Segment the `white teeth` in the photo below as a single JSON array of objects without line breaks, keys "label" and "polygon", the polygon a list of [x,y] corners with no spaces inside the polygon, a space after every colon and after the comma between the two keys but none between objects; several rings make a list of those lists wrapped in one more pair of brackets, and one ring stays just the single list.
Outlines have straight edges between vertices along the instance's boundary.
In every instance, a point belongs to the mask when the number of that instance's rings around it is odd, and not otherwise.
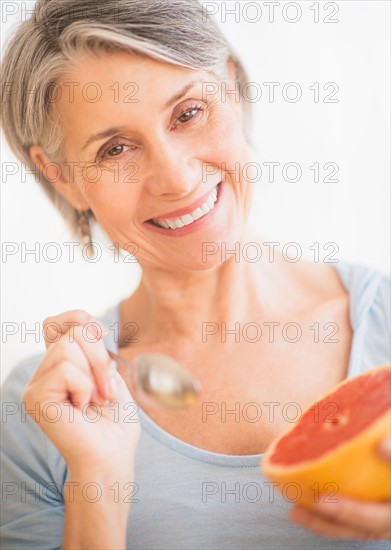
[{"label": "white teeth", "polygon": [[193,223],[194,220],[192,216],[193,215],[187,214],[180,218],[184,225],[188,225],[192,223]]},{"label": "white teeth", "polygon": [[211,192],[207,200],[199,207],[191,213],[185,215],[178,218],[173,219],[161,220],[152,220],[155,225],[168,229],[168,228],[173,229],[180,228],[190,224],[202,217],[213,209],[215,204],[217,200],[217,185]]},{"label": "white teeth", "polygon": [[202,217],[204,214],[201,208],[198,208],[191,214],[194,220],[196,220]]}]

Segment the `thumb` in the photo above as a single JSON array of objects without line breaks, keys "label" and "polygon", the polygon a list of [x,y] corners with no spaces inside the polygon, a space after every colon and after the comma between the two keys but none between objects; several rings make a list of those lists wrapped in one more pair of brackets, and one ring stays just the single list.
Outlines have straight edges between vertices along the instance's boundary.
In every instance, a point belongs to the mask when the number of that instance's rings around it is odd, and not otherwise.
[{"label": "thumb", "polygon": [[387,461],[391,461],[391,438],[385,438],[379,443],[378,450],[380,455],[383,459]]},{"label": "thumb", "polygon": [[116,384],[116,395],[117,399],[124,402],[134,401],[133,397],[130,390],[130,375],[128,372],[124,373],[124,377],[115,369],[112,374],[112,375],[115,380]]}]

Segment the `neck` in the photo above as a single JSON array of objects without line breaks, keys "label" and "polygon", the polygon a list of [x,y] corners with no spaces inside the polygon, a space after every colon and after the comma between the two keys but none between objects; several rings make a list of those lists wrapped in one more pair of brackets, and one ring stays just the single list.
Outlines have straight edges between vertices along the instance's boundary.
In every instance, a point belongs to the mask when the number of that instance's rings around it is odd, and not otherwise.
[{"label": "neck", "polygon": [[[260,295],[262,288],[270,287],[271,272],[267,259],[252,263],[237,255],[239,261],[235,261],[235,255],[227,255],[227,261],[220,264],[214,269],[194,272],[151,268],[144,268],[141,281],[135,293],[122,304],[121,320],[123,324],[129,321],[137,322],[139,329],[139,334],[144,342],[155,342],[173,336],[194,342],[200,341],[205,331],[220,327],[223,322],[227,329],[235,328],[235,323],[251,318],[251,314],[261,315],[266,302]],[[256,236],[249,230],[242,242],[261,242],[260,238]]]}]

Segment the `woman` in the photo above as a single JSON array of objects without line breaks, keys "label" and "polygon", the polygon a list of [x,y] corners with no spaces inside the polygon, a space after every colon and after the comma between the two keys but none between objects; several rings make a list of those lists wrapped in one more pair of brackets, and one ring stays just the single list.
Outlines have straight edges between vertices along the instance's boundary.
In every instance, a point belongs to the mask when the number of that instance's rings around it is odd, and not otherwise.
[{"label": "woman", "polygon": [[[264,254],[260,262],[251,262],[245,255],[223,258],[220,251],[262,242],[246,223],[252,189],[242,176],[237,179],[231,167],[248,163],[247,122],[243,104],[221,93],[205,94],[206,86],[246,84],[245,72],[223,37],[195,0],[109,1],[99,4],[91,0],[38,1],[33,17],[19,28],[5,55],[3,66],[4,82],[13,84],[3,92],[3,129],[14,152],[31,167],[38,167],[42,186],[79,236],[89,241],[89,223],[94,220],[121,249],[132,245],[143,272],[138,289],[98,321],[84,311],[69,311],[45,320],[46,354],[18,365],[3,386],[7,415],[3,439],[3,472],[6,494],[1,535],[7,548],[385,548],[389,537],[389,503],[357,502],[338,495],[337,503],[323,497],[311,514],[292,504],[294,498],[282,497],[260,472],[259,463],[268,444],[290,424],[285,407],[293,402],[302,409],[343,379],[389,360],[389,280],[367,268],[345,265],[334,267],[303,262],[289,263],[276,250],[273,262]],[[173,356],[199,379],[203,388],[202,399],[191,409],[174,413],[143,404],[138,421],[123,371],[112,364],[106,347],[130,359],[145,351],[158,351]],[[313,324],[335,323],[338,343],[313,338]],[[256,341],[242,329],[252,322],[264,328],[268,335]],[[295,345],[280,329],[293,322],[303,333]],[[91,401],[99,404],[102,413],[97,422],[83,414]],[[247,405],[260,404],[263,415],[254,423]],[[379,442],[379,453],[388,460],[387,442]],[[129,342],[129,326],[137,328],[137,342]],[[118,321],[120,330],[117,336],[109,329]],[[17,407],[23,402],[29,414]]]}]

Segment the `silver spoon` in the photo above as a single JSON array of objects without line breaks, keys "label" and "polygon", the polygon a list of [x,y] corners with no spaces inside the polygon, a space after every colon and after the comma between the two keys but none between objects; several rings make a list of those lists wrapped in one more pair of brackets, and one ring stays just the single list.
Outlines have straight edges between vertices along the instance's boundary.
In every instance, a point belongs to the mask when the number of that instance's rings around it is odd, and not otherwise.
[{"label": "silver spoon", "polygon": [[155,404],[165,408],[186,408],[194,405],[201,389],[200,383],[181,365],[170,357],[159,353],[149,353],[141,354],[131,361],[130,361],[107,349],[109,355],[118,365],[122,365],[128,375],[128,386],[131,393],[141,393]]}]

